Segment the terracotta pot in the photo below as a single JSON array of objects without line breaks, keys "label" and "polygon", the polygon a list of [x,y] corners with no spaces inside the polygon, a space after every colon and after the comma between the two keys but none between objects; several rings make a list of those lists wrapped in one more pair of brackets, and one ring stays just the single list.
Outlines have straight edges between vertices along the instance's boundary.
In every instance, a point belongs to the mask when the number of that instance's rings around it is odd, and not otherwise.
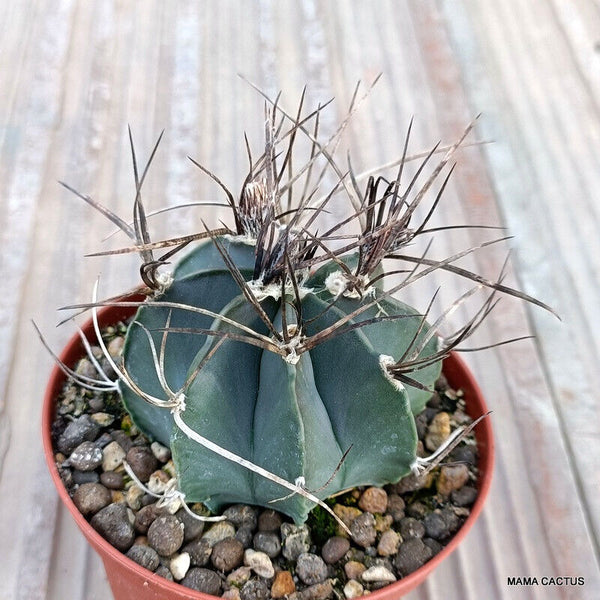
[{"label": "terracotta pot", "polygon": [[[42,428],[44,450],[49,470],[61,498],[86,538],[102,559],[115,600],[169,600],[215,600],[214,596],[201,593],[164,579],[141,567],[113,547],[96,532],[77,509],[62,483],[55,462],[51,439],[51,427],[55,414],[55,402],[67,377],[56,365],[51,374],[44,398]],[[485,419],[476,427],[476,436],[479,453],[479,494],[469,516],[462,527],[442,551],[415,572],[397,582],[370,594],[370,600],[395,600],[418,586],[461,542],[480,514],[491,484],[494,455],[494,443],[490,419]],[[464,389],[468,414],[475,418],[486,412],[487,408],[478,385],[462,360],[454,352],[444,363],[443,371],[452,387]],[[131,307],[107,307],[99,311],[100,327],[106,326],[127,318],[136,311]],[[72,366],[85,354],[79,336],[75,334],[59,357],[63,362]],[[91,320],[82,328],[88,339],[96,339]],[[127,300],[139,300],[140,296],[132,296]]]}]

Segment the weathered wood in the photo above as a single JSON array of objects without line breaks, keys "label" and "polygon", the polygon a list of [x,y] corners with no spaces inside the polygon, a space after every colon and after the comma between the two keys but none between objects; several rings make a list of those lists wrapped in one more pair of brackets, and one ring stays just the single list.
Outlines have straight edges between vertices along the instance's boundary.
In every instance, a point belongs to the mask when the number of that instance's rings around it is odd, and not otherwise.
[{"label": "weathered wood", "polygon": [[[485,514],[458,551],[409,599],[596,599],[599,593],[600,480],[598,476],[600,323],[595,317],[600,300],[600,204],[595,200],[600,184],[598,6],[584,2],[451,2],[265,1],[175,2],[39,2],[6,3],[0,25],[0,262],[3,285],[0,307],[0,499],[0,548],[0,599],[90,600],[111,597],[101,564],[58,502],[41,458],[38,408],[51,361],[36,339],[28,319],[35,318],[54,347],[59,349],[73,329],[55,327],[54,307],[86,299],[99,272],[104,296],[136,284],[137,256],[83,259],[82,254],[127,243],[122,233],[101,242],[114,228],[99,214],[55,183],[60,178],[128,218],[134,191],[126,125],[131,125],[139,161],[144,162],[163,127],[165,134],[142,194],[150,210],[189,200],[223,200],[222,192],[185,158],[188,154],[216,173],[237,194],[247,166],[243,140],[244,129],[259,154],[263,124],[263,99],[237,76],[238,71],[273,96],[282,88],[282,105],[292,111],[306,82],[308,107],[336,96],[323,121],[323,132],[332,132],[345,113],[357,79],[368,85],[382,71],[383,79],[354,117],[338,156],[342,166],[349,146],[357,171],[400,155],[408,120],[415,115],[412,150],[454,141],[474,114],[483,111],[475,136],[496,143],[457,152],[459,165],[440,207],[437,222],[506,225],[515,236],[509,281],[554,306],[563,323],[537,309],[504,299],[478,337],[478,344],[534,332],[536,339],[467,357],[493,409],[498,458],[493,489]],[[175,212],[150,220],[155,238],[202,228],[201,215],[212,224],[230,217],[226,208]],[[441,282],[441,303],[452,302],[465,288],[458,281],[437,274],[419,288],[407,290],[407,298],[424,305]],[[585,587],[509,587],[506,577],[517,576],[585,576]],[[495,235],[470,229],[466,237],[448,233],[431,250],[437,256],[447,255]],[[466,264],[493,278],[502,268],[504,249],[473,256]]]}]

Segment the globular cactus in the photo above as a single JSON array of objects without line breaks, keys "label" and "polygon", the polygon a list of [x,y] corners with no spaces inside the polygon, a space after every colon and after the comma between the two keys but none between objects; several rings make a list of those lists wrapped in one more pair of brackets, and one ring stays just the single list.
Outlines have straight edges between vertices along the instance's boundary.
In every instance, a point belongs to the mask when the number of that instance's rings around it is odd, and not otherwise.
[{"label": "globular cactus", "polygon": [[[245,298],[222,258],[214,253],[215,244],[238,259],[238,271],[250,278],[256,247],[246,241],[217,238],[197,247],[175,270],[169,288],[139,309],[124,346],[124,368],[136,387],[152,397],[168,403],[165,388],[181,390],[190,374],[194,375],[185,393],[184,423],[222,447],[293,483],[301,477],[306,487],[322,498],[356,485],[379,485],[397,480],[408,473],[415,460],[417,438],[413,416],[420,411],[431,392],[404,386],[387,374],[382,356],[400,357],[429,332],[416,311],[376,290],[361,297],[334,297],[327,283],[343,274],[335,262],[327,264],[298,284],[297,297],[292,289],[265,285],[260,305],[275,331],[281,332],[280,353],[242,341],[217,337],[214,332],[245,333],[222,316],[265,337],[271,333],[250,302]],[[239,502],[274,507],[300,521],[305,520],[312,503],[298,494],[272,504],[287,492],[277,484],[199,445],[176,425],[169,410],[149,403],[127,386],[121,386],[126,407],[142,430],[172,448],[181,490],[189,501],[202,501],[214,511],[226,503]],[[440,360],[413,374],[423,386],[431,389],[440,371]],[[348,330],[312,347],[310,340],[337,325]],[[164,381],[159,381],[152,354],[163,345]],[[437,338],[431,338],[422,351],[422,357],[437,354]],[[178,307],[178,303],[219,313],[214,317]],[[195,368],[220,341],[225,340],[195,375]],[[338,324],[362,307],[363,311],[342,325]],[[373,318],[374,322],[352,330],[353,325]],[[385,315],[392,319],[376,320]],[[210,329],[211,335],[199,333]]]},{"label": "globular cactus", "polygon": [[[202,502],[213,511],[237,502],[273,507],[301,523],[317,501],[354,486],[394,483],[418,466],[415,419],[430,397],[447,353],[475,330],[494,305],[496,292],[504,292],[538,304],[542,303],[496,281],[490,281],[453,264],[476,247],[439,261],[404,252],[417,236],[430,234],[426,226],[451,173],[444,179],[428,213],[413,227],[420,204],[472,126],[448,149],[426,180],[416,184],[438,147],[430,152],[405,187],[401,185],[408,135],[396,180],[369,177],[363,193],[357,175],[344,176],[333,160],[331,148],[337,138],[321,144],[306,125],[310,118],[318,120],[320,108],[307,118],[283,116],[282,125],[276,126],[277,102],[267,120],[265,153],[255,162],[250,156],[250,170],[237,201],[217,178],[201,166],[225,191],[232,210],[235,225],[152,244],[140,192],[147,168],[140,179],[134,157],[136,192],[133,227],[88,197],[77,194],[101,210],[133,239],[143,262],[141,270],[147,294],[128,330],[120,366],[118,387],[128,412],[144,434],[172,448],[179,488],[188,502]],[[439,268],[477,284],[452,306],[452,310],[478,289],[490,290],[480,310],[452,335],[441,339],[437,330],[446,313],[430,325],[429,311],[419,312],[396,298],[410,284]],[[353,209],[348,217],[328,225],[320,235],[315,229],[330,199],[343,188]],[[318,158],[340,179],[328,195],[314,200],[320,181],[309,183]],[[310,156],[297,175],[290,174],[292,148],[299,133],[309,140]],[[161,271],[173,254],[191,242],[198,243],[168,274]],[[294,207],[281,208],[301,175],[305,176],[302,195]],[[153,252],[168,245],[174,248],[156,260]],[[385,270],[385,259],[395,260],[403,266]],[[359,231],[342,235],[345,226],[359,224]],[[396,275],[395,282],[384,289],[387,275]]]}]

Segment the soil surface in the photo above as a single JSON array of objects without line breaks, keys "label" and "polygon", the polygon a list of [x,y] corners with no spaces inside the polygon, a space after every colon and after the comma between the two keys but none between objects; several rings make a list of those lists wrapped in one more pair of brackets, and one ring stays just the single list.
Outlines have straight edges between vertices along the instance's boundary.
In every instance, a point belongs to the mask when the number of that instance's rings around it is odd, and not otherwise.
[{"label": "soil surface", "polygon": [[[140,565],[192,589],[232,600],[266,600],[270,599],[309,600],[355,598],[392,583],[419,568],[445,546],[465,521],[477,496],[477,450],[473,432],[460,442],[440,465],[421,478],[411,475],[385,487],[356,488],[327,501],[337,516],[348,526],[353,536],[349,537],[326,511],[317,506],[304,526],[296,526],[283,514],[263,508],[244,505],[231,505],[221,515],[225,519],[215,522],[198,521],[192,514],[210,516],[203,504],[185,505],[173,490],[175,471],[169,449],[148,439],[139,432],[124,409],[117,393],[88,390],[69,380],[59,398],[52,434],[56,461],[61,477],[76,506],[105,539]],[[457,427],[470,424],[461,390],[452,390],[442,375],[426,408],[416,419],[419,440],[418,455],[424,458],[437,450]],[[110,351],[117,358],[127,326],[120,324],[103,331]],[[75,368],[80,376],[99,378],[90,358],[82,358]],[[92,350],[109,378],[115,375],[97,347]]]}]

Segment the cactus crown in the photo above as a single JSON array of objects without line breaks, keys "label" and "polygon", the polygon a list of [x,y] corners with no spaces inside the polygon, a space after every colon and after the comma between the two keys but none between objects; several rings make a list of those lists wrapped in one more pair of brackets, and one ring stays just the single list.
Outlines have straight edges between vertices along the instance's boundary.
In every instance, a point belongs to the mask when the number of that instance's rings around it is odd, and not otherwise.
[{"label": "cactus crown", "polygon": [[[501,280],[490,281],[454,264],[476,247],[438,261],[405,250],[419,236],[432,233],[426,227],[454,168],[445,168],[473,125],[451,146],[426,152],[411,179],[403,181],[404,166],[414,158],[408,155],[409,129],[395,180],[343,172],[332,157],[348,118],[329,140],[319,141],[319,119],[323,107],[303,116],[303,97],[295,117],[282,110],[276,100],[266,112],[264,152],[256,161],[248,151],[250,167],[237,200],[215,175],[192,160],[222,188],[232,211],[233,225],[155,243],[151,242],[140,190],[161,138],[140,176],[131,141],[136,189],[132,226],[92,199],[68,188],[105,214],[133,240],[135,245],[122,251],[139,251],[145,298],[129,328],[118,373],[118,388],[127,409],[143,433],[171,447],[177,471],[178,486],[188,501],[204,502],[213,511],[228,503],[242,502],[275,508],[302,522],[317,501],[356,485],[379,485],[399,480],[417,466],[415,418],[430,397],[444,357],[475,330],[495,304],[499,291],[542,305],[538,301],[503,285]],[[460,298],[431,325],[428,308],[423,314],[397,299],[406,287],[439,268],[475,282],[476,287]],[[480,307],[457,332],[442,338],[437,331],[444,317],[478,289],[488,290]],[[351,208],[347,216],[333,221],[326,210],[337,193],[346,194]],[[308,141],[308,159],[293,172],[292,159],[299,137]],[[175,254],[190,244],[195,244],[168,274],[163,270]],[[318,197],[319,184],[333,176],[337,181],[325,196]],[[425,200],[431,210],[419,218]],[[433,200],[427,198],[439,178]],[[349,115],[358,104],[356,92]]]}]

